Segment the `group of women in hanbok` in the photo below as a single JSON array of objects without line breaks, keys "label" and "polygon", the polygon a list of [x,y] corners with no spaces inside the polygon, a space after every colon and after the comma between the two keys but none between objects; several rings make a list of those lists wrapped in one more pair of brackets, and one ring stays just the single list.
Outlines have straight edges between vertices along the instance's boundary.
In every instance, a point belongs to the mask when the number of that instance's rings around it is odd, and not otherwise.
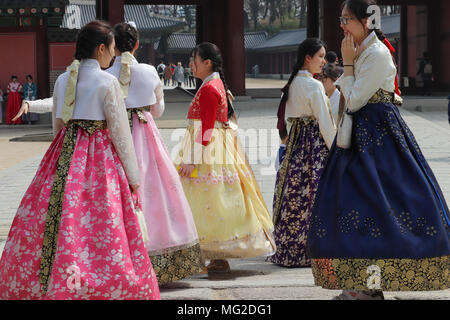
[{"label": "group of women in hanbok", "polygon": [[[204,83],[191,104],[188,115],[189,123],[177,163],[179,172],[171,159],[153,119],[164,112],[163,87],[154,66],[138,63],[133,55],[140,44],[135,23],[121,23],[112,28],[106,22],[94,21],[82,27],[77,38],[75,60],[57,80],[51,98],[25,102],[17,117],[23,112],[52,112],[55,137],[20,205],[10,231],[0,262],[0,299],[159,299],[159,286],[201,272],[229,272],[228,258],[252,257],[270,254],[275,250],[272,234],[273,224],[255,179],[237,139],[236,125],[228,121],[234,114],[222,69],[222,59],[218,47],[208,42],[197,46],[193,52],[191,68]],[[196,174],[194,179],[191,172],[194,165]],[[211,153],[217,158],[209,162]],[[193,164],[199,156],[201,164]],[[223,162],[218,155],[226,155]],[[142,211],[144,219],[138,220]]]},{"label": "group of women in hanbok", "polygon": [[[341,26],[346,34],[341,46],[345,73],[336,81],[341,93],[330,83],[324,85],[313,76],[320,73],[325,63],[325,43],[310,37],[299,45],[296,65],[285,88],[278,112],[278,129],[287,140],[276,179],[272,219],[269,213],[253,173],[239,142],[232,95],[225,81],[220,50],[213,43],[202,43],[193,49],[190,67],[202,84],[189,107],[186,133],[174,166],[154,120],[164,112],[163,87],[154,66],[138,63],[133,55],[140,45],[134,23],[120,23],[113,28],[103,21],[94,21],[81,28],[77,39],[75,60],[57,80],[51,98],[24,102],[20,113],[53,111],[54,139],[20,205],[10,231],[0,262],[0,299],[159,299],[159,286],[199,273],[230,272],[228,259],[267,256],[267,261],[286,267],[311,266],[316,284],[328,289],[343,289],[338,299],[383,299],[383,290],[442,290],[450,287],[450,229],[449,212],[439,185],[396,106],[399,101],[395,67],[388,43],[380,30],[369,30],[367,9],[371,0],[346,0],[343,5]],[[336,80],[336,72],[323,72],[322,77]]]}]

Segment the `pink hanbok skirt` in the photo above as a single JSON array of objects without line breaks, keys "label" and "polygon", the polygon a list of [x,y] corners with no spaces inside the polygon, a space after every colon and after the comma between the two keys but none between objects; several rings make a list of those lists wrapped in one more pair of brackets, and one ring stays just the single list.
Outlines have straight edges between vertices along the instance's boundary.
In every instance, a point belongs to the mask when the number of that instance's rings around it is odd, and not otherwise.
[{"label": "pink hanbok skirt", "polygon": [[142,208],[147,224],[149,240],[145,245],[158,278],[158,282],[160,285],[184,278],[199,272],[201,268],[200,249],[198,235],[192,213],[186,197],[177,171],[150,112],[140,109],[137,114],[133,112],[132,125],[132,134],[141,176],[139,192]]},{"label": "pink hanbok skirt", "polygon": [[48,241],[45,235],[49,230],[46,224],[46,218],[54,201],[52,197],[52,189],[58,186],[58,172],[67,147],[64,137],[69,130],[67,126],[58,133],[45,155],[31,184],[25,194],[14,219],[0,262],[0,299],[159,299],[160,295],[156,276],[144,245],[140,231],[128,182],[120,160],[105,128],[97,129],[90,133],[82,127],[74,128],[74,145],[72,157],[67,160],[67,174],[63,190],[59,227],[57,231],[54,255],[45,290],[40,275],[43,270],[41,262],[44,258],[43,249]]}]

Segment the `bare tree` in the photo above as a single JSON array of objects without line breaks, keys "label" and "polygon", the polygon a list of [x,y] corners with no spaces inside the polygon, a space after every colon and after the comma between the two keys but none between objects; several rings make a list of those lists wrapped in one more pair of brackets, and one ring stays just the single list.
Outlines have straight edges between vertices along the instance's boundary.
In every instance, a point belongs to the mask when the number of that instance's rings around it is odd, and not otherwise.
[{"label": "bare tree", "polygon": [[258,23],[260,13],[261,5],[261,0],[246,0],[246,6],[248,9],[250,16],[251,19],[253,23],[254,29],[256,32]]},{"label": "bare tree", "polygon": [[279,18],[278,3],[280,1],[274,0],[267,0],[266,2],[269,8],[270,13],[269,20],[269,24],[273,24],[277,18],[278,16]]},{"label": "bare tree", "polygon": [[195,23],[193,15],[193,9],[191,5],[184,5],[183,4],[182,9],[183,7],[184,17],[188,26],[189,32],[191,32],[194,24]]},{"label": "bare tree", "polygon": [[306,26],[306,0],[300,0],[299,3],[300,8],[300,12],[299,17],[300,17],[299,28],[305,28]]}]

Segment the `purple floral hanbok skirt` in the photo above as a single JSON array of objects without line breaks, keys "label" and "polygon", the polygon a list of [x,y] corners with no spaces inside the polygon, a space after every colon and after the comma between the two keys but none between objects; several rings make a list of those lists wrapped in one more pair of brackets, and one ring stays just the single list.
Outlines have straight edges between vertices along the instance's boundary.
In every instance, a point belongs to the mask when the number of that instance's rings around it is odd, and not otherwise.
[{"label": "purple floral hanbok skirt", "polygon": [[328,149],[320,133],[317,121],[311,117],[291,118],[287,120],[292,124],[285,153],[280,160],[281,164],[276,180],[273,210],[274,233],[277,250],[275,254],[267,258],[267,261],[286,267],[295,267],[310,266],[311,262],[306,253],[307,234],[309,230],[311,213],[320,176],[325,164],[328,153]]}]

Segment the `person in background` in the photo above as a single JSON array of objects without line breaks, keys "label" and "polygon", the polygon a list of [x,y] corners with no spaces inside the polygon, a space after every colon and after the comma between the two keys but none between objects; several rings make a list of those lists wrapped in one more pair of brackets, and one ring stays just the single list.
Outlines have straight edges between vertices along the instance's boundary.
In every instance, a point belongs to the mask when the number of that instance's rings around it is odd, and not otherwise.
[{"label": "person in background", "polygon": [[333,51],[328,51],[326,54],[325,59],[327,62],[327,64],[338,64],[339,61],[338,58],[337,54]]},{"label": "person in background", "polygon": [[253,66],[252,69],[253,74],[254,78],[257,78],[259,74],[259,64],[258,66],[257,64]]},{"label": "person in background", "polygon": [[194,88],[196,87],[196,83],[195,78],[193,74],[193,70],[192,66],[193,60],[192,62],[192,57],[190,57],[189,64],[189,71],[190,69],[189,76],[189,85],[190,87],[194,87]]},{"label": "person in background", "polygon": [[23,89],[22,85],[18,81],[17,75],[11,75],[11,81],[8,85],[7,90],[8,97],[7,101],[6,116],[6,124],[22,124],[22,119],[18,119],[15,121],[12,120],[16,113],[20,110],[21,104],[21,93]]},{"label": "person in background", "polygon": [[431,96],[432,92],[433,71],[431,59],[428,51],[423,53],[423,58],[420,63],[419,69],[417,73],[417,75],[421,74],[423,81],[423,89],[422,94],[425,95]]},{"label": "person in background", "polygon": [[163,75],[164,73],[164,84],[165,86],[170,85],[170,81],[172,78],[171,64],[169,64],[164,70]]},{"label": "person in background", "polygon": [[164,71],[166,67],[166,66],[162,60],[159,65],[157,67],[157,71],[159,76],[162,81],[164,76]]},{"label": "person in background", "polygon": [[[32,76],[30,74],[26,76],[26,82],[23,87],[23,99],[28,101],[32,101],[36,100],[37,94],[37,87],[33,80]],[[22,121],[25,123],[31,124],[32,122],[40,120],[39,119],[39,117],[37,113],[29,112],[27,114],[23,114],[22,117]]]},{"label": "person in background", "polygon": [[175,76],[174,78],[174,76],[176,67],[175,64],[171,63],[170,66],[171,76],[172,82],[172,86],[176,86]]},{"label": "person in background", "polygon": [[178,87],[181,87],[183,82],[184,82],[184,74],[185,72],[181,62],[178,62],[177,66],[175,68],[174,75],[174,79],[177,84]]},{"label": "person in background", "polygon": [[191,70],[189,66],[188,66],[184,68],[184,84],[187,89],[190,86],[189,81],[189,77]]},{"label": "person in background", "polygon": [[340,77],[343,72],[342,68],[333,63],[330,63],[325,65],[321,74],[320,79],[322,82],[330,102],[333,118],[336,125],[339,123],[340,116],[342,115],[343,109],[340,114],[339,112],[340,92],[335,85],[335,81]]}]

